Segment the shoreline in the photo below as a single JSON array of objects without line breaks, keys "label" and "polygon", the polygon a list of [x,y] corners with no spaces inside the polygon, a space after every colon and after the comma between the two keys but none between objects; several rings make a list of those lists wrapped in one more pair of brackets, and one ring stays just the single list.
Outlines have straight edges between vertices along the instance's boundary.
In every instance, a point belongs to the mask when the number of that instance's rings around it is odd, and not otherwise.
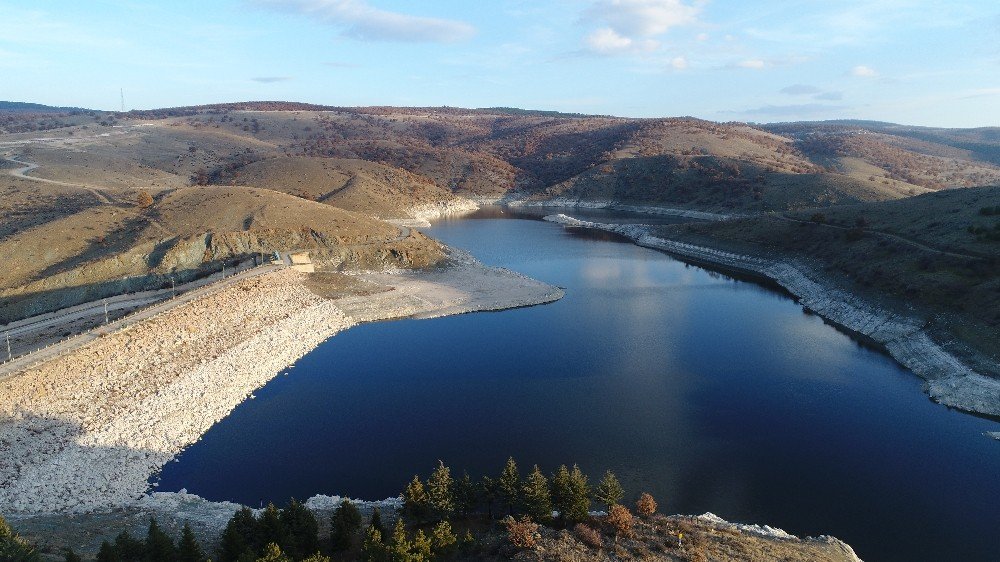
[{"label": "shoreline", "polygon": [[136,325],[103,336],[71,352],[9,378],[0,389],[0,514],[57,514],[69,515],[127,507],[142,501],[150,487],[149,478],[257,390],[330,337],[359,323],[407,317],[428,317],[542,304],[562,298],[562,290],[507,270],[486,267],[461,252],[453,252],[450,266],[428,270],[354,274],[350,276],[387,289],[382,292],[328,299],[312,293],[302,282],[306,275],[285,269],[233,284]]},{"label": "shoreline", "polygon": [[903,366],[925,381],[924,390],[934,402],[972,414],[1000,416],[1000,381],[977,373],[932,338],[921,320],[871,305],[861,297],[834,286],[812,267],[793,259],[745,255],[658,237],[651,235],[643,225],[600,223],[580,220],[562,214],[546,216],[545,220],[569,227],[588,228],[611,232],[624,236],[637,245],[662,251],[689,260],[765,278],[777,284],[794,296],[802,306],[820,316],[825,320],[878,346]]}]

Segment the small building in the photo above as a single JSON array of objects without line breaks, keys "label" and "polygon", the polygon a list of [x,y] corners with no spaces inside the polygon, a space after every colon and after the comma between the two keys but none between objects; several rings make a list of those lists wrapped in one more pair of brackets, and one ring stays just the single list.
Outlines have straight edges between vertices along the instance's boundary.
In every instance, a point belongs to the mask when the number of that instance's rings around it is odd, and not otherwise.
[{"label": "small building", "polygon": [[289,254],[289,258],[291,262],[291,268],[297,271],[309,273],[315,272],[315,268],[312,262],[308,252],[298,252]]}]

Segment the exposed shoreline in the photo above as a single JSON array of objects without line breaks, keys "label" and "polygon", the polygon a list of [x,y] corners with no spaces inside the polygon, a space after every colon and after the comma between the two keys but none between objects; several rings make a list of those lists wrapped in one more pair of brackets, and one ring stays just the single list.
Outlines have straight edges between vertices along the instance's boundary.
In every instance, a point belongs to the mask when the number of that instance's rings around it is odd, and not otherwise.
[{"label": "exposed shoreline", "polygon": [[107,335],[65,355],[5,380],[0,390],[0,514],[83,513],[131,506],[146,497],[148,478],[263,385],[328,338],[358,323],[405,317],[430,317],[541,304],[562,298],[562,290],[503,269],[485,267],[463,253],[455,252],[450,266],[431,270],[359,274],[351,276],[386,289],[380,292],[329,299],[317,296],[302,284],[304,275],[287,269],[239,282],[131,327]]},{"label": "exposed shoreline", "polygon": [[653,236],[644,225],[612,224],[583,221],[562,214],[546,216],[545,220],[566,226],[597,229],[622,235],[641,246],[659,250],[691,260],[769,279],[794,295],[802,305],[830,322],[859,335],[882,348],[901,364],[925,381],[924,389],[933,400],[944,405],[975,414],[1000,416],[1000,381],[977,373],[933,339],[919,319],[875,306],[861,297],[847,292],[829,282],[824,275],[808,265],[789,258],[744,255]]}]

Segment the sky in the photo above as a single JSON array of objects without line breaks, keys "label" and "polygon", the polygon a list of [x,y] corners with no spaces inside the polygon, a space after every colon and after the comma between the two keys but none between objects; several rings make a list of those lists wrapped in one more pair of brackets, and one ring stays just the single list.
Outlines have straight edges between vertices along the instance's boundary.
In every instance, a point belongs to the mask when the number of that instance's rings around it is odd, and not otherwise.
[{"label": "sky", "polygon": [[283,100],[342,106],[375,105],[413,106],[508,107],[639,117],[692,116],[711,120],[764,122],[834,119],[869,119],[919,125],[955,127],[1000,126],[1000,1],[895,0],[275,0],[0,0],[5,27],[0,36],[0,99],[109,110],[119,109],[122,88],[127,110],[253,100]]}]

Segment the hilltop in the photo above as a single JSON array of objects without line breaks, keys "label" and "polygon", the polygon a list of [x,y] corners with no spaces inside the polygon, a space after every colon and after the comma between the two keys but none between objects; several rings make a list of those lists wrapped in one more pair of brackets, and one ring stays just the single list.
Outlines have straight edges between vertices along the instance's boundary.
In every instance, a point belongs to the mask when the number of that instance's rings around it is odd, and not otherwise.
[{"label": "hilltop", "polygon": [[[1000,183],[1000,129],[935,129],[869,122],[790,123],[759,126],[743,123],[717,123],[691,118],[638,119],[501,108],[482,109],[365,107],[349,108],[276,101],[261,101],[126,112],[104,112],[9,103],[0,110],[0,152],[13,175],[1,176],[3,217],[0,221],[0,253],[11,266],[0,284],[0,297],[10,318],[104,296],[127,288],[114,279],[134,278],[128,289],[165,285],[169,276],[187,280],[232,261],[275,250],[312,249],[326,256],[331,267],[342,268],[368,264],[425,266],[443,259],[435,243],[383,221],[418,221],[445,213],[467,211],[484,202],[546,202],[644,205],[746,215],[898,200],[937,191]],[[153,197],[148,209],[137,204],[142,190]],[[44,305],[14,304],[42,300]]]}]

